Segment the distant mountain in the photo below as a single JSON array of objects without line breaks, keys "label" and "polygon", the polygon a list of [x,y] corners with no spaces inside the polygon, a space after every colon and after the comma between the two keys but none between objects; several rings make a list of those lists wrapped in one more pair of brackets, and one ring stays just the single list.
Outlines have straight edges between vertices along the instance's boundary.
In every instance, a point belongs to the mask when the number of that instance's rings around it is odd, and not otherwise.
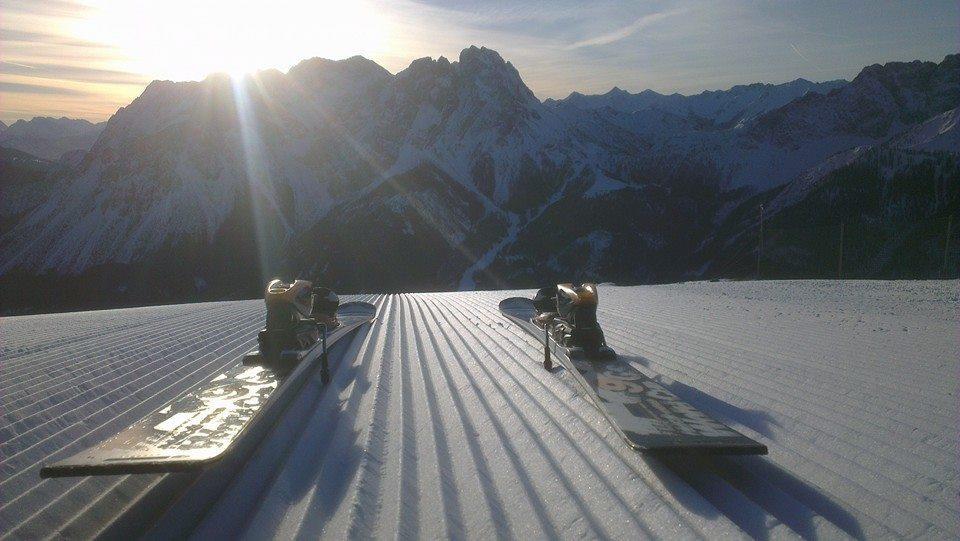
[{"label": "distant mountain", "polygon": [[770,140],[786,145],[795,145],[804,141],[842,134],[873,138],[885,138],[911,125],[953,108],[960,102],[960,55],[948,55],[941,64],[917,61],[907,63],[895,62],[867,67],[848,85],[827,95],[810,94],[758,119],[752,130],[753,138]]},{"label": "distant mountain", "polygon": [[94,124],[86,120],[78,119],[42,117],[36,117],[28,121],[20,120],[0,131],[0,146],[20,150],[48,160],[57,160],[66,152],[77,150],[88,150],[100,135],[105,123]]},{"label": "distant mountain", "polygon": [[[945,81],[957,76],[956,54],[942,61],[869,67],[850,84],[797,81],[783,85],[750,85],[689,97],[615,92],[598,108],[537,100],[513,65],[492,50],[470,46],[455,60],[422,58],[395,75],[365,58],[304,60],[285,74],[272,69],[240,80],[217,74],[199,82],[154,81],[138,98],[112,116],[88,152],[66,154],[45,177],[41,199],[25,200],[0,233],[0,295],[19,309],[257,296],[264,280],[275,275],[317,277],[343,291],[392,291],[533,285],[563,278],[632,282],[746,274],[749,266],[731,263],[728,247],[749,251],[756,207],[789,192],[796,196],[780,201],[782,217],[795,205],[809,205],[805,220],[835,216],[844,198],[808,199],[874,150],[911,162],[900,173],[953,182],[954,124],[960,99]],[[920,209],[911,219],[942,213],[955,195],[947,189],[944,202]],[[812,268],[820,255],[811,251],[795,268]],[[22,294],[34,285],[48,294],[42,301]],[[945,163],[934,175],[922,164]],[[879,246],[893,233],[882,228]],[[634,108],[641,101],[661,104]],[[588,95],[571,101],[592,102]]]},{"label": "distant mountain", "polygon": [[0,122],[0,132],[2,132],[7,129],[8,125],[1,121]]},{"label": "distant mountain", "polygon": [[960,80],[960,55],[949,55],[940,63],[929,62],[893,63],[865,68],[852,82],[824,94],[809,92],[780,107],[722,129],[714,123],[694,122],[691,118],[665,113],[650,108],[630,113],[604,109],[588,113],[636,133],[651,142],[652,153],[658,160],[676,163],[703,161],[712,163],[718,171],[724,190],[743,188],[764,190],[778,186],[796,177],[836,152],[859,146],[876,144],[915,123],[955,107],[960,101],[960,85],[949,83]]},{"label": "distant mountain", "polygon": [[622,113],[636,113],[647,110],[653,110],[683,118],[689,118],[699,121],[701,125],[708,125],[720,128],[739,127],[757,116],[780,107],[809,93],[826,94],[847,84],[845,80],[838,80],[815,83],[800,78],[783,84],[756,84],[735,86],[727,90],[706,91],[696,95],[686,96],[678,94],[664,95],[651,90],[645,90],[639,93],[632,94],[617,87],[602,95],[585,95],[575,92],[563,100],[548,100],[546,104],[559,108],[570,107],[583,110],[594,110],[606,108]]}]

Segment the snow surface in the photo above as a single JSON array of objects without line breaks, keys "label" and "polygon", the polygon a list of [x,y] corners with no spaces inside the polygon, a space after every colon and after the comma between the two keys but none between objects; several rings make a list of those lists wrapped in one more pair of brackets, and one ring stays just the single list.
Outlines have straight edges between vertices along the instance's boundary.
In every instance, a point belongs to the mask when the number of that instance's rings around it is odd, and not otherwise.
[{"label": "snow surface", "polygon": [[589,189],[584,194],[584,198],[594,198],[604,194],[623,189],[629,188],[629,185],[621,181],[612,178],[600,172],[596,173],[596,179]]},{"label": "snow surface", "polygon": [[954,108],[906,130],[894,138],[890,143],[896,146],[921,150],[932,151],[958,152],[960,148],[960,132],[957,128],[958,119],[960,119],[960,108]]},{"label": "snow surface", "polygon": [[[306,385],[271,432],[212,501],[200,501],[210,477],[190,476],[153,533],[163,536],[223,537],[580,538],[807,538],[884,537],[945,539],[958,537],[957,404],[960,282],[774,281],[697,283],[629,287],[601,286],[600,318],[610,343],[621,355],[691,404],[769,446],[770,456],[658,460],[631,452],[562,370],[550,375],[541,369],[538,343],[502,318],[495,307],[501,298],[523,292],[465,292],[379,296],[377,322],[334,352],[332,385]],[[90,536],[150,497],[173,475],[39,480],[38,463],[60,458],[111,435],[165,401],[223,369],[252,345],[263,316],[262,301],[242,301],[7,318],[2,323],[0,534],[5,537]],[[165,499],[150,505],[163,510]]]}]

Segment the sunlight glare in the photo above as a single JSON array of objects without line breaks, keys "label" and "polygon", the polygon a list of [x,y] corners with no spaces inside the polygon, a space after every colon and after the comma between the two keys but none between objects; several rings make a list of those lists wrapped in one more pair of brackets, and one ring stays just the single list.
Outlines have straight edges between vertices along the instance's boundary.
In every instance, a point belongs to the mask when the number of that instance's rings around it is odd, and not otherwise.
[{"label": "sunlight glare", "polygon": [[157,78],[179,80],[197,80],[215,72],[225,72],[235,75],[267,68],[286,70],[300,60],[315,56],[336,59],[357,55],[371,55],[385,43],[388,23],[365,2],[344,2],[289,0],[269,2],[250,0],[225,1],[173,0],[162,2],[134,0],[130,1],[91,0],[89,4],[96,10],[91,17],[75,22],[74,35],[112,45],[122,57],[125,69]]}]

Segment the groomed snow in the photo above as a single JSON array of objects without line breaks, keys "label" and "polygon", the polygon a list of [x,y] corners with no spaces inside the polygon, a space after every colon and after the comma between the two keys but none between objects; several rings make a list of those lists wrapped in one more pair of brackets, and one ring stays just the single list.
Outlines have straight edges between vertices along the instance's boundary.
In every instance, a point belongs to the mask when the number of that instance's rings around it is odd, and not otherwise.
[{"label": "groomed snow", "polygon": [[[960,282],[797,281],[793,282],[727,282],[628,287],[602,286],[600,319],[614,349],[688,402],[770,447],[769,457],[656,460],[630,452],[563,371],[551,376],[539,367],[539,346],[498,315],[497,301],[518,292],[469,292],[381,296],[378,322],[335,351],[332,386],[306,385],[268,436],[215,499],[195,505],[208,477],[188,477],[181,492],[152,506],[167,510],[155,534],[227,537],[575,538],[702,537],[710,538],[881,537],[942,539],[959,537],[957,432],[958,338]],[[109,436],[173,395],[215,373],[252,345],[263,314],[261,300],[83,313],[6,318],[2,323],[0,534],[13,537],[86,536],[99,531],[127,509],[150,498],[169,476],[133,476],[79,480],[39,480],[38,464]]]}]

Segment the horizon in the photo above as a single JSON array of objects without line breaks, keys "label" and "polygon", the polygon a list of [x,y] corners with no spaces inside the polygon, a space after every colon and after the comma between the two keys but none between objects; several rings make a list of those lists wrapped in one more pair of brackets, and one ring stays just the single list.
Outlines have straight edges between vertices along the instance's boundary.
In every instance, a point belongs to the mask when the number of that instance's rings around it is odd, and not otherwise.
[{"label": "horizon", "polygon": [[[663,95],[680,95],[688,97],[710,92],[725,92],[739,86],[748,86],[757,84],[778,86],[792,83],[798,81],[805,81],[816,84],[839,81],[850,82],[864,69],[870,65],[865,65],[858,70],[854,77],[816,80],[801,77],[780,81],[756,81],[736,83],[730,86],[721,88],[708,88],[694,92],[685,93],[681,92],[669,92],[646,88],[635,90],[628,90],[616,85],[605,91],[599,91],[589,94],[575,89],[571,90],[566,94],[556,98],[535,96],[542,103],[552,100],[562,100],[576,94],[588,96],[593,95],[605,95],[619,90],[635,95],[645,92],[653,92]],[[60,115],[38,115],[31,117],[18,117],[8,120],[0,116],[0,120],[9,126],[17,122],[45,118],[53,119],[82,120],[95,124],[105,122],[117,112],[115,111],[104,118],[94,119],[78,116]],[[313,60],[327,60],[339,62],[358,57],[377,62],[362,55],[353,55],[347,58],[333,59],[318,57],[304,58],[286,70],[279,70],[275,68],[266,68],[241,74],[243,76],[256,76],[263,72],[278,71],[286,75],[292,68],[301,62]],[[161,81],[179,83],[201,82],[209,78],[219,76],[234,76],[226,72],[212,72],[200,79],[184,80],[156,79],[150,81],[143,85],[144,90],[152,83]],[[883,65],[891,63],[901,63],[917,61],[940,63],[948,56],[956,53],[949,53],[942,58],[930,60],[917,59],[909,60],[893,60],[876,63],[871,65]],[[394,77],[408,68],[404,68],[396,72],[387,70]],[[445,56],[441,55],[436,57],[424,57],[435,61]],[[463,49],[473,46],[482,47],[486,46],[470,45]],[[509,59],[503,58],[506,62],[510,63]],[[457,59],[450,62],[456,63]],[[128,103],[120,107],[125,107]],[[142,94],[143,89],[138,95]]]},{"label": "horizon", "polygon": [[274,69],[284,72],[301,60],[318,57],[338,60],[361,55],[395,74],[419,58],[455,57],[468,43],[483,44],[513,63],[539,100],[561,99],[573,92],[598,95],[616,87],[635,93],[649,89],[659,93],[691,95],[753,83],[781,84],[800,78],[818,82],[852,78],[865,66],[896,61],[938,61],[955,51],[960,22],[960,9],[954,1],[934,2],[918,10],[903,2],[852,2],[805,5],[755,5],[738,2],[718,6],[699,2],[671,1],[624,7],[606,1],[583,7],[572,3],[548,4],[532,1],[484,6],[465,0],[446,5],[428,0],[385,3],[369,0],[348,5],[291,1],[270,5],[254,0],[241,1],[224,10],[218,4],[176,0],[163,6],[139,2],[112,3],[101,0],[60,0],[39,4],[18,0],[0,0],[5,16],[0,23],[0,119],[7,123],[36,117],[79,118],[99,123],[133,100],[153,80],[191,81],[222,72],[235,74]]}]

